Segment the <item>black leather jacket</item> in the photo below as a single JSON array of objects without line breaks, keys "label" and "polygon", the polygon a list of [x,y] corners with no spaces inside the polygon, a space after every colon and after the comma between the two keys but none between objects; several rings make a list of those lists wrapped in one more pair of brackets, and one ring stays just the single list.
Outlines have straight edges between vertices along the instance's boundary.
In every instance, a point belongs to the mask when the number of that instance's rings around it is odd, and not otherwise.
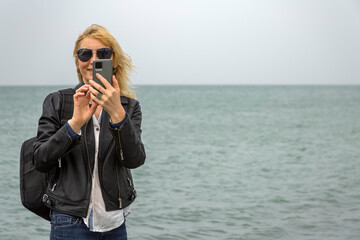
[{"label": "black leather jacket", "polygon": [[[36,168],[40,171],[47,173],[48,185],[43,200],[49,208],[75,216],[86,217],[90,200],[95,151],[95,144],[93,123],[91,119],[81,128],[82,134],[81,139],[71,138],[65,125],[61,124],[59,109],[61,108],[62,96],[59,92],[48,94],[43,104],[43,112],[39,121],[37,139],[34,145],[34,160]],[[99,143],[98,164],[99,178],[103,197],[107,211],[122,209],[128,206],[134,201],[136,194],[130,169],[140,167],[144,162],[146,156],[144,146],[141,140],[141,123],[142,115],[139,103],[134,99],[122,96],[121,102],[128,116],[119,129],[114,129],[109,126],[110,116],[104,109],[101,118]],[[83,84],[79,84],[75,89],[79,88]]]}]

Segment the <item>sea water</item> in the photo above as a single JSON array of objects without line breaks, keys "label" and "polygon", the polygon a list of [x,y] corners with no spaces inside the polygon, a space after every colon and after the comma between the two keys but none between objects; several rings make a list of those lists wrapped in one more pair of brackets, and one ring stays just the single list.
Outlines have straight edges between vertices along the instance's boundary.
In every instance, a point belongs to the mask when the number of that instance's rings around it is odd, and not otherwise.
[{"label": "sea water", "polygon": [[[342,239],[360,239],[360,86],[137,86],[136,91],[143,111],[142,136],[147,155],[146,164],[132,171],[138,196],[132,207],[132,212],[126,222],[129,239],[255,239],[329,240]],[[19,189],[19,153],[22,141],[36,134],[37,122],[42,110],[42,103],[46,95],[63,87],[2,87],[0,91],[0,239],[49,239],[50,223],[27,211],[21,204]]]}]

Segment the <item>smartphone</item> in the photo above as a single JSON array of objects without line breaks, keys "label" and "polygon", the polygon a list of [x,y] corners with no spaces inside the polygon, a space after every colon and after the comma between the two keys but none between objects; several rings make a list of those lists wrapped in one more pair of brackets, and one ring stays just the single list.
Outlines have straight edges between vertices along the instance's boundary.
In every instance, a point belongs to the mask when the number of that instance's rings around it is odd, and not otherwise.
[{"label": "smartphone", "polygon": [[112,85],[113,66],[113,63],[111,59],[99,59],[93,61],[93,80],[100,85],[105,88],[105,87],[101,81],[97,78],[96,73],[98,73],[103,77]]}]

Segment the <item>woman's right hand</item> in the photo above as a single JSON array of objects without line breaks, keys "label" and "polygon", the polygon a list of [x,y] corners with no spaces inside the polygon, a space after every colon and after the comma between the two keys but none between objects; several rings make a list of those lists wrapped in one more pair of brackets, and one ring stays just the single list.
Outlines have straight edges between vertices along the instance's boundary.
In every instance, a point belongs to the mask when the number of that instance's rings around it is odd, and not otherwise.
[{"label": "woman's right hand", "polygon": [[68,121],[68,123],[73,130],[77,133],[80,133],[81,128],[92,116],[95,112],[98,105],[97,103],[93,102],[92,103],[90,108],[89,104],[90,100],[90,96],[89,85],[83,85],[83,86],[79,88],[76,92],[73,97],[74,101],[74,107],[73,114],[72,118]]}]

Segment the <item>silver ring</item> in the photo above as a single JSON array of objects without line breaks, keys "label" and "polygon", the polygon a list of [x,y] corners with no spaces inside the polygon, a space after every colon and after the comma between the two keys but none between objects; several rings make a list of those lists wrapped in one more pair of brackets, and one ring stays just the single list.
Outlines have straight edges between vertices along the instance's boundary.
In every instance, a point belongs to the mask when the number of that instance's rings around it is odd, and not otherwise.
[{"label": "silver ring", "polygon": [[102,97],[102,93],[98,92],[96,95],[96,98],[100,99]]}]

